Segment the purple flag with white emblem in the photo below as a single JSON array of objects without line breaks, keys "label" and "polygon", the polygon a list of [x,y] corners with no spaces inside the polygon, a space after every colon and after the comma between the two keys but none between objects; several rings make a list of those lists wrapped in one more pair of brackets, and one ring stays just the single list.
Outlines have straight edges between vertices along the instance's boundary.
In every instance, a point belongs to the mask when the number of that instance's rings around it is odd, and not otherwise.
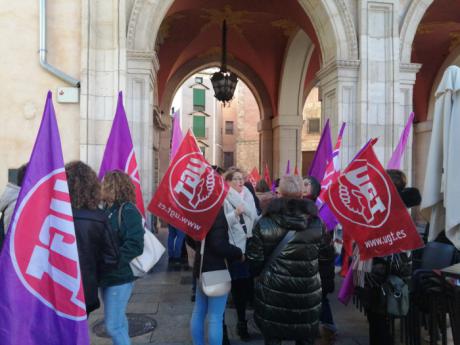
[{"label": "purple flag with white emblem", "polygon": [[145,215],[145,211],[141,188],[139,171],[131,135],[123,103],[122,91],[119,92],[117,107],[110,134],[106,146],[99,173],[99,178],[102,179],[107,172],[115,170],[120,170],[129,175],[135,187],[136,201],[136,205],[144,217]]},{"label": "purple flag with white emblem", "polygon": [[329,118],[324,127],[315,155],[313,159],[309,170],[308,175],[315,177],[318,181],[322,181],[326,168],[328,164],[331,159],[333,150],[332,148],[331,131],[330,132]]},{"label": "purple flag with white emblem", "polygon": [[42,120],[8,232],[0,257],[0,344],[39,345],[89,345],[88,327],[75,232],[59,133],[52,101],[52,93],[48,92]]}]

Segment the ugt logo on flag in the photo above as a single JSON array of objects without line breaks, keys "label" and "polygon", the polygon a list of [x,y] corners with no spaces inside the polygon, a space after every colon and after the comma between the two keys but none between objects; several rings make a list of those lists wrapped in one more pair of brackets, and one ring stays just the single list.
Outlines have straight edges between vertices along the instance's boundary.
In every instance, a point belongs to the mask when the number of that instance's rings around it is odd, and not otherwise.
[{"label": "ugt logo on flag", "polygon": [[390,178],[386,173],[374,153],[371,145],[368,146],[357,156],[341,174],[339,178],[331,185],[326,195],[326,202],[344,228],[345,232],[355,240],[359,248],[360,258],[364,260],[377,256],[384,256],[421,247],[423,244],[417,232],[414,224]]},{"label": "ugt logo on flag", "polygon": [[47,98],[42,121],[17,201],[16,207],[3,249],[0,256],[0,297],[0,344],[39,345],[89,345],[89,338],[84,296],[72,212],[63,159],[60,139],[50,91]]},{"label": "ugt logo on flag", "polygon": [[[78,254],[72,212],[65,173],[63,169],[57,169],[38,181],[23,199],[17,210],[15,220],[12,229],[12,242],[11,251],[13,264],[19,277],[29,291],[44,303],[61,315],[76,320],[86,318],[86,314],[81,277],[78,264]],[[28,241],[23,240],[28,237]]]},{"label": "ugt logo on flag", "polygon": [[202,240],[210,229],[225,199],[228,189],[222,177],[216,173],[202,155],[190,130],[182,142],[155,194],[148,208],[153,213],[175,227],[185,232],[197,240]]}]

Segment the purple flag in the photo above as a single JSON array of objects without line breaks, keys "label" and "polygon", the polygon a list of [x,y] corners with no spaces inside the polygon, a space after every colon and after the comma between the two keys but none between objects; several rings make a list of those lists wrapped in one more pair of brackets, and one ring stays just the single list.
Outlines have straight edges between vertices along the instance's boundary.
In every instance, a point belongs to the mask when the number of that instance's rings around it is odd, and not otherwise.
[{"label": "purple flag", "polygon": [[400,169],[401,165],[401,161],[405,150],[412,126],[412,124],[414,119],[414,115],[413,111],[410,115],[405,127],[402,133],[398,144],[394,152],[387,165],[387,169]]},{"label": "purple flag", "polygon": [[286,175],[290,175],[290,160],[288,159],[286,167],[285,175],[288,176]]},{"label": "purple flag", "polygon": [[340,289],[338,295],[338,300],[345,305],[347,305],[353,295],[354,291],[353,276],[353,272],[352,267],[350,267],[343,281]]},{"label": "purple flag", "polygon": [[324,176],[325,171],[328,164],[332,156],[332,144],[330,127],[328,119],[324,127],[317,149],[309,170],[308,175],[314,177],[321,182]]},{"label": "purple flag", "polygon": [[5,344],[38,345],[89,345],[88,327],[73,219],[59,133],[52,101],[52,93],[48,92],[42,120],[8,232],[0,257],[0,343]]},{"label": "purple flag", "polygon": [[136,205],[144,217],[145,215],[145,211],[141,188],[139,171],[131,135],[123,103],[122,91],[119,92],[116,114],[114,118],[112,127],[106,146],[99,173],[99,179],[102,179],[105,174],[110,171],[117,170],[123,171],[129,175],[135,187],[136,197]]},{"label": "purple flag", "polygon": [[183,139],[183,135],[180,124],[180,111],[178,110],[174,113],[173,122],[173,131],[172,135],[171,148],[170,159],[172,159],[176,153]]}]

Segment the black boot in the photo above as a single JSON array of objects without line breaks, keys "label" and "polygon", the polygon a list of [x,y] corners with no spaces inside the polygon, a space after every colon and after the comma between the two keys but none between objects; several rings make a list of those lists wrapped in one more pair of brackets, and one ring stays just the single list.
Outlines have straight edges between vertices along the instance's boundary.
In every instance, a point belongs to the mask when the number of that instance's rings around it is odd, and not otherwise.
[{"label": "black boot", "polygon": [[231,345],[228,337],[227,326],[225,325],[223,325],[223,332],[222,345]]},{"label": "black boot", "polygon": [[248,332],[247,323],[247,321],[242,321],[237,323],[237,333],[241,340],[244,341],[248,341],[250,340],[250,336]]}]

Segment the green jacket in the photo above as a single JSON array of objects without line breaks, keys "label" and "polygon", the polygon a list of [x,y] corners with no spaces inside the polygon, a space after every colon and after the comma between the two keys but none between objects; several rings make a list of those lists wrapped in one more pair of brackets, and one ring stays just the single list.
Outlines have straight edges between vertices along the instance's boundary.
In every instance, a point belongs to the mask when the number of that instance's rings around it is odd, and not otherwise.
[{"label": "green jacket", "polygon": [[100,286],[104,287],[124,284],[136,280],[129,265],[134,258],[142,254],[144,243],[144,230],[142,217],[134,204],[129,202],[122,205],[121,224],[118,223],[120,204],[115,204],[106,210],[112,230],[117,232],[117,234],[120,256],[118,267],[113,270],[102,273],[102,277],[100,282]]}]

